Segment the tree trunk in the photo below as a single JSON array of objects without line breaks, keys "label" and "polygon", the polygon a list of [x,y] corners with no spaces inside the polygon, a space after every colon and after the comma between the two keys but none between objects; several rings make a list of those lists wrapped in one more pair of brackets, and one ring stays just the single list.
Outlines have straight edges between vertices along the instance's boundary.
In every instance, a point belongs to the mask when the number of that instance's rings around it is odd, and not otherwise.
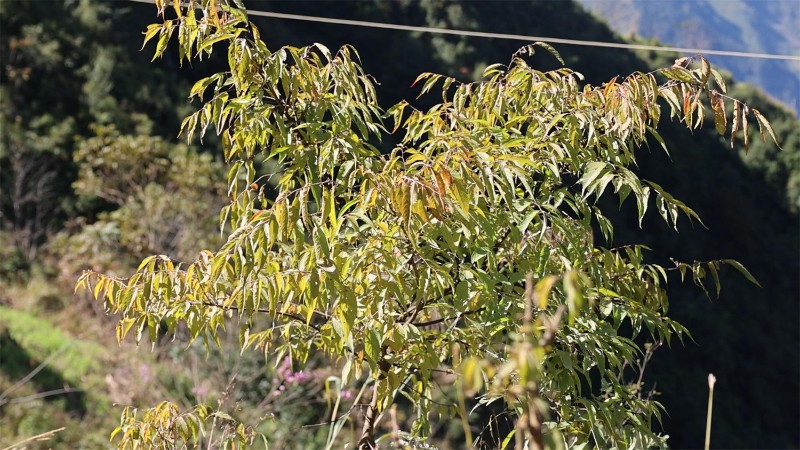
[{"label": "tree trunk", "polygon": [[378,414],[378,385],[379,381],[376,380],[371,401],[365,414],[364,423],[358,445],[358,450],[373,450],[377,448],[375,442],[374,430]]}]

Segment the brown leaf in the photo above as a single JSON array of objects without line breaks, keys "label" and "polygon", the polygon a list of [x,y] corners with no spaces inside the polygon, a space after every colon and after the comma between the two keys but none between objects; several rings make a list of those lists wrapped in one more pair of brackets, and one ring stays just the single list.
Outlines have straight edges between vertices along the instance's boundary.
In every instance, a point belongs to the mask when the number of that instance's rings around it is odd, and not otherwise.
[{"label": "brown leaf", "polygon": [[681,57],[683,58],[679,58],[674,61],[673,67],[684,67],[687,62],[691,61],[692,57]]},{"label": "brown leaf", "polygon": [[733,108],[733,117],[731,135],[731,148],[735,147],[734,146],[735,138],[736,133],[738,132],[741,119],[740,116],[741,103],[738,101],[734,101]]},{"label": "brown leaf", "polygon": [[724,99],[717,91],[713,91],[712,95],[711,104],[714,114],[715,123],[716,129],[719,134],[724,135],[726,131],[727,127],[727,119],[725,113]]},{"label": "brown leaf", "polygon": [[743,105],[742,114],[741,116],[742,120],[742,125],[743,137],[744,141],[745,153],[747,153],[749,146],[749,142],[748,123],[747,116],[749,112],[749,109],[747,105]]}]

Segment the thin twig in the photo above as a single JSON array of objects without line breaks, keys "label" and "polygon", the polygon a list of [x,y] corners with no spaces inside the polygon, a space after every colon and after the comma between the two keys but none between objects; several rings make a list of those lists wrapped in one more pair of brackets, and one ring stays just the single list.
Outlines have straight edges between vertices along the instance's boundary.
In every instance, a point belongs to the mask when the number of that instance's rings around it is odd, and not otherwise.
[{"label": "thin twig", "polygon": [[468,311],[461,313],[454,317],[448,317],[436,319],[424,322],[414,323],[413,325],[417,327],[423,327],[430,326],[449,321],[458,319],[466,315],[473,314],[480,312],[486,309],[485,306],[477,309]]},{"label": "thin twig", "polygon": [[53,360],[72,344],[64,344],[64,345],[55,352],[50,355],[33,370],[24,377],[1,394],[0,395],[0,405],[7,403],[6,399],[8,395],[29,381],[48,365]]},{"label": "thin twig", "polygon": [[716,380],[715,376],[713,374],[709,373],[708,377],[709,395],[708,399],[707,418],[705,440],[705,450],[710,450],[711,425],[712,417],[713,399],[714,387]]},{"label": "thin twig", "polygon": [[47,440],[57,433],[63,431],[66,427],[62,427],[57,429],[52,430],[30,437],[11,445],[2,449],[3,450],[12,450],[20,448],[23,448],[22,445],[30,442]]},{"label": "thin twig", "polygon": [[[254,312],[265,313],[288,318],[304,323],[306,323],[306,319],[300,316],[295,314],[277,311],[270,311],[267,309],[259,308],[254,310]],[[224,310],[239,311],[238,307],[233,305],[227,306],[212,302],[200,302],[201,305],[217,307]],[[320,327],[312,323],[308,323],[306,324],[317,331],[321,331]],[[323,316],[328,319],[331,317],[326,314],[316,310],[312,312]]]},{"label": "thin twig", "polygon": [[38,393],[23,397],[7,400],[3,401],[0,405],[7,404],[25,403],[26,402],[36,400],[43,398],[64,394],[76,392],[83,392],[83,389],[64,387],[66,388],[62,388]]},{"label": "thin twig", "polygon": [[652,358],[654,353],[662,344],[659,340],[650,345],[647,349],[642,361],[637,364],[639,369],[639,374],[638,379],[636,384],[638,389],[641,387],[643,380],[645,369],[647,365]]}]

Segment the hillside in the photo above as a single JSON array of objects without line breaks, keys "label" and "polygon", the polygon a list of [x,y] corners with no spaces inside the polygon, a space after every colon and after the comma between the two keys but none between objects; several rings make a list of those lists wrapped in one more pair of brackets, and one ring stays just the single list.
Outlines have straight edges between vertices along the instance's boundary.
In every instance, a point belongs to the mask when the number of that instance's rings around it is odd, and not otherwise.
[{"label": "hillside", "polygon": [[[800,10],[795,0],[671,0],[664,2],[645,0],[578,0],[584,7],[604,20],[618,33],[624,36],[637,35],[646,38],[655,38],[667,44],[681,47],[792,55],[800,55]],[[735,78],[760,86],[774,98],[791,108],[797,114],[800,109],[800,61],[786,61],[718,56],[708,56],[712,62],[732,72]]]},{"label": "hillside", "polygon": [[[300,427],[322,421],[315,408],[325,409],[324,387],[307,380],[297,390],[279,394],[287,370],[279,360],[265,365],[260,355],[222,350],[209,355],[179,335],[178,351],[168,342],[152,351],[115,344],[113,324],[98,305],[72,293],[75,277],[87,266],[123,275],[132,271],[139,259],[152,253],[191,258],[201,249],[217,245],[215,208],[223,195],[224,166],[213,155],[216,144],[212,139],[200,146],[178,145],[175,135],[182,116],[194,108],[184,101],[192,81],[211,70],[210,65],[178,66],[176,54],[149,64],[149,49],[141,53],[141,32],[155,17],[149,5],[132,4],[112,9],[104,2],[0,2],[2,73],[0,167],[0,393],[57,351],[62,356],[13,397],[18,399],[69,384],[88,393],[0,405],[0,447],[16,439],[65,425],[68,430],[53,441],[55,448],[100,448],[118,419],[119,404],[151,405],[156,398],[168,397],[185,406],[199,400],[231,402],[245,419],[274,414],[267,431],[286,449],[293,438],[297,448],[317,448],[323,429]],[[732,271],[722,273],[722,297],[709,301],[697,287],[673,279],[671,314],[690,328],[694,339],[657,353],[645,379],[648,387],[655,387],[669,413],[663,424],[674,448],[698,448],[705,424],[706,374],[712,371],[719,379],[715,398],[713,446],[723,448],[790,448],[800,445],[800,349],[799,304],[800,281],[798,201],[800,197],[800,121],[753,87],[728,80],[734,95],[749,101],[770,119],[784,150],[752,140],[750,151],[734,150],[710,127],[690,133],[667,127],[663,134],[674,150],[670,159],[657,148],[642,149],[641,173],[672,191],[698,212],[707,228],[682,222],[678,235],[656,220],[640,230],[628,203],[614,219],[620,224],[613,245],[645,241],[652,249],[653,260],[738,258],[764,286],[760,290]],[[409,87],[421,71],[445,72],[469,81],[488,63],[505,62],[521,43],[263,19],[259,25],[271,47],[322,42],[332,49],[347,42],[358,49],[366,70],[378,80],[383,107],[418,93]],[[605,41],[615,34],[574,2],[541,0],[490,2],[421,2],[244,2],[255,9],[418,25]],[[673,62],[669,57],[606,49],[559,46],[567,65],[585,74],[591,83]],[[544,52],[532,62],[546,69],[558,64]],[[327,374],[323,360],[314,375],[325,381]],[[440,440],[457,439],[442,429]],[[713,27],[696,24],[712,36]],[[721,14],[708,3],[708,14]],[[788,33],[785,22],[775,33]],[[791,20],[793,12],[787,9],[782,17]]]}]

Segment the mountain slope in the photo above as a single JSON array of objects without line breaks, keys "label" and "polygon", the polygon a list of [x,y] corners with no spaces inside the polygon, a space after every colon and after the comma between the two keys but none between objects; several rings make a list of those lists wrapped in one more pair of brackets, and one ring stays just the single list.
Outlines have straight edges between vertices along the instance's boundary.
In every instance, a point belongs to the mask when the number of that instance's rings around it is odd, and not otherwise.
[{"label": "mountain slope", "polygon": [[[635,34],[647,38],[656,38],[668,44],[684,47],[796,55],[800,55],[800,8],[795,0],[671,0],[667,1],[635,0],[577,0],[588,9],[607,21],[614,30],[623,35]],[[712,62],[731,71],[737,79],[754,83],[794,110],[796,115],[800,109],[800,62],[719,56],[709,56]]]}]

